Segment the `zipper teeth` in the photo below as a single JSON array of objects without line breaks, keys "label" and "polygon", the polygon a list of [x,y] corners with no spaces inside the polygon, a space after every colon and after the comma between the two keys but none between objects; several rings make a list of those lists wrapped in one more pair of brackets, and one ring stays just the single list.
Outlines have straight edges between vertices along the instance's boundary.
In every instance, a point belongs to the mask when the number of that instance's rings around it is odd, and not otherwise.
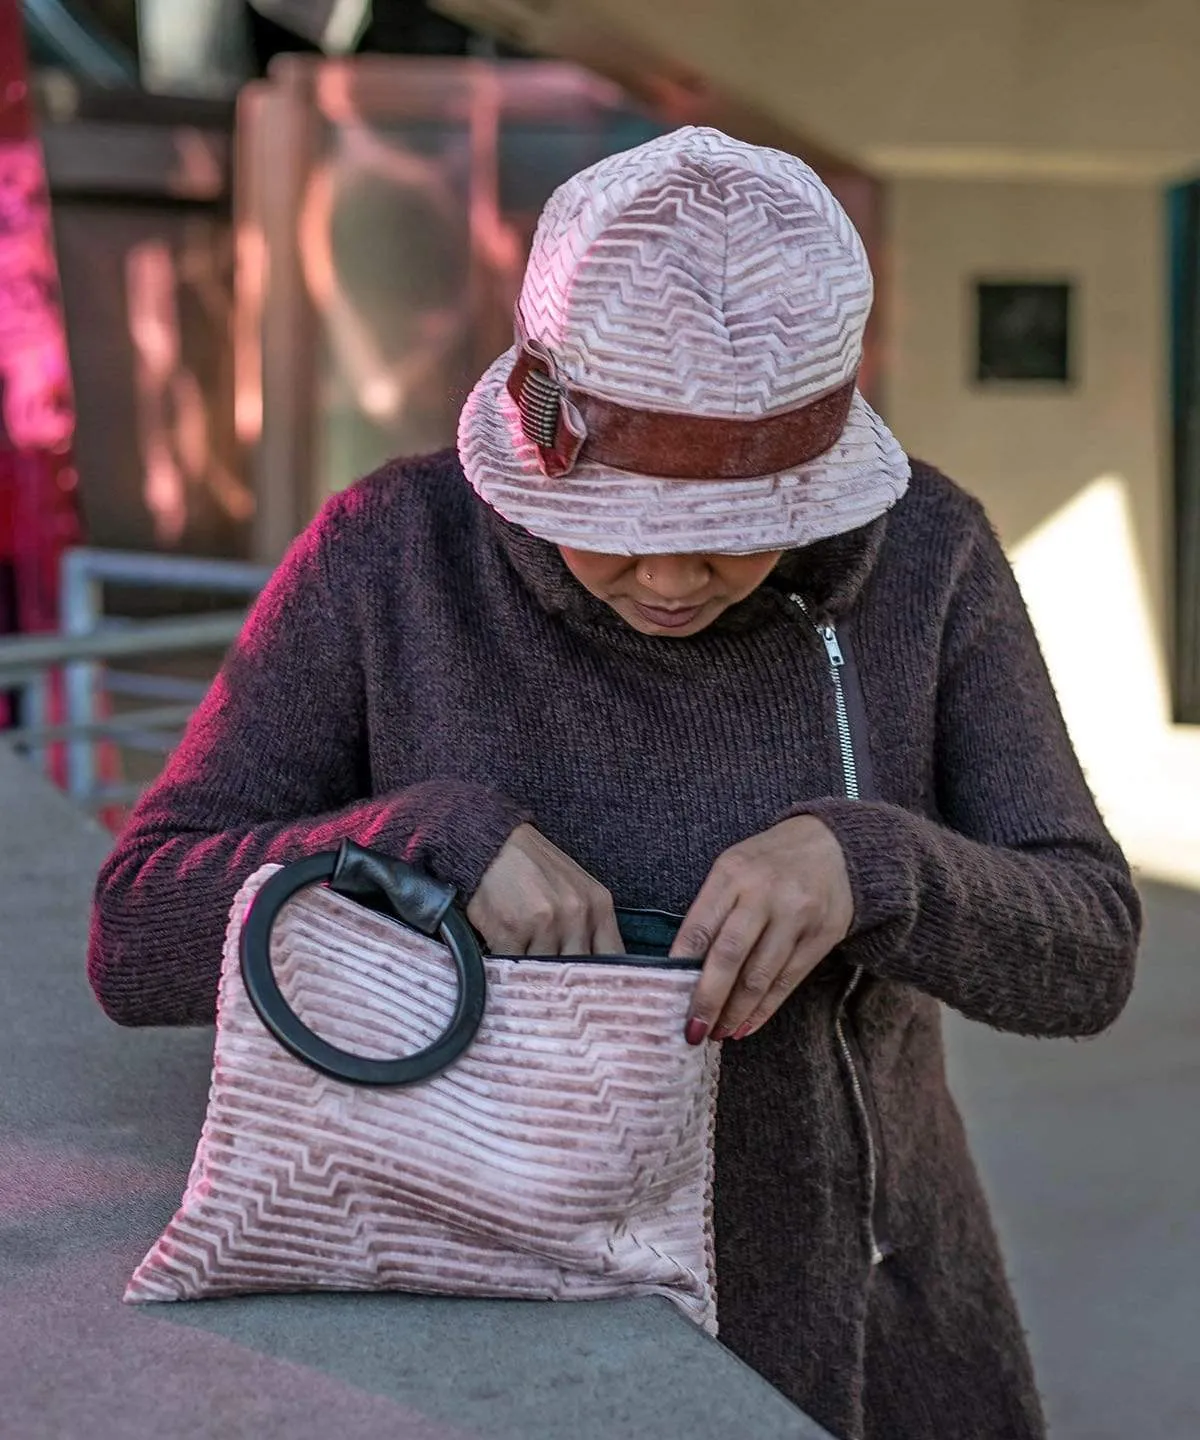
[{"label": "zipper teeth", "polygon": [[[831,658],[830,667],[835,693],[836,720],[841,751],[847,797],[854,801],[860,798],[857,766],[843,680],[840,665]],[[836,634],[831,627],[825,627],[836,644]]]},{"label": "zipper teeth", "polygon": [[[878,1162],[863,1085],[845,1030],[846,1008],[862,979],[864,970],[859,965],[854,970],[838,1002],[834,1024],[835,1036],[850,1082],[853,1097],[865,1140],[867,1166],[868,1200],[866,1230],[872,1267],[884,1260],[874,1228],[874,1216],[878,1185]],[[788,597],[816,630],[826,648],[834,691],[836,721],[846,794],[849,799],[860,800],[857,762],[841,670],[844,662],[835,628],[831,625],[822,626],[816,623],[805,600],[797,593]]]}]

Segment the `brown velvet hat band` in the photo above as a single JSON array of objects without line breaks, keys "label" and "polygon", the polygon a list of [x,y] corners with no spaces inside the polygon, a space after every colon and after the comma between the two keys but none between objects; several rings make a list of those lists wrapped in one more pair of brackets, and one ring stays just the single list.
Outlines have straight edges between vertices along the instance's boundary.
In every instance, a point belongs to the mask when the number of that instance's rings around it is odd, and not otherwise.
[{"label": "brown velvet hat band", "polygon": [[856,376],[835,390],[790,410],[759,419],[735,419],[678,414],[630,407],[581,391],[559,379],[554,357],[541,342],[527,338],[517,326],[518,355],[506,387],[520,411],[523,433],[536,446],[542,471],[554,479],[568,474],[579,460],[645,476],[692,480],[751,479],[797,468],[826,453],[843,434],[856,388]]}]

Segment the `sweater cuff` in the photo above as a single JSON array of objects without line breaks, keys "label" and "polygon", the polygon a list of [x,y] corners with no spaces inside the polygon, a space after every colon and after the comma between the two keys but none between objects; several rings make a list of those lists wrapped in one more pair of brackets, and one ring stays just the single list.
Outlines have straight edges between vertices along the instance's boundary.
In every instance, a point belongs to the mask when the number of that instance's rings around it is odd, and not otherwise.
[{"label": "sweater cuff", "polygon": [[[845,943],[853,949],[856,961],[878,971],[916,921],[919,902],[918,885],[912,862],[912,826],[920,819],[896,807],[872,802],[853,801],[843,797],[829,797],[798,804],[789,810],[787,818],[809,815],[821,821],[836,837],[845,860],[855,913]],[[879,941],[886,930],[888,943],[871,945],[872,938]]]},{"label": "sweater cuff", "polygon": [[394,833],[393,851],[409,862],[456,888],[464,906],[469,902],[483,877],[516,828],[525,823],[535,823],[533,813],[496,789],[472,782],[447,780],[425,782],[405,789],[397,799],[383,834]]}]

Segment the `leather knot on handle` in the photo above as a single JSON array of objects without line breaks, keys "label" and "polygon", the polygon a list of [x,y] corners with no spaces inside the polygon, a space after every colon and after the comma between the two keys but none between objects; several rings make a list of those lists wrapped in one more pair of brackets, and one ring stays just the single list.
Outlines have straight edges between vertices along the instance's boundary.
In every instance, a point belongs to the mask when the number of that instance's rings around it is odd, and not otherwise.
[{"label": "leather knot on handle", "polygon": [[383,911],[426,936],[435,936],[458,895],[455,888],[439,881],[403,861],[363,847],[345,838],[341,843],[329,885],[332,890],[372,909]]}]

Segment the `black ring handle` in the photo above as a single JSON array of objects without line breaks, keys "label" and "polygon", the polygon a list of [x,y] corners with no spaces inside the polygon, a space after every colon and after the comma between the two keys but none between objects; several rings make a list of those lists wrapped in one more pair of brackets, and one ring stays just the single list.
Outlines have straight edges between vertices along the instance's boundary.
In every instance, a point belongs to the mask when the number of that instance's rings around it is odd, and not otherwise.
[{"label": "black ring handle", "polygon": [[239,951],[242,976],[249,999],[266,1028],[290,1053],[313,1068],[336,1079],[367,1086],[404,1086],[427,1080],[451,1065],[472,1042],[481,1024],[486,1003],[486,973],[479,945],[468,921],[453,905],[445,911],[436,936],[451,952],[458,980],[456,1007],[447,1028],[431,1046],[410,1056],[384,1060],[366,1057],[345,1051],[323,1039],[301,1021],[283,995],[270,962],[270,938],[273,925],[284,904],[301,890],[333,877],[340,853],[329,850],[288,865],[267,879],[253,900],[242,927]]}]

